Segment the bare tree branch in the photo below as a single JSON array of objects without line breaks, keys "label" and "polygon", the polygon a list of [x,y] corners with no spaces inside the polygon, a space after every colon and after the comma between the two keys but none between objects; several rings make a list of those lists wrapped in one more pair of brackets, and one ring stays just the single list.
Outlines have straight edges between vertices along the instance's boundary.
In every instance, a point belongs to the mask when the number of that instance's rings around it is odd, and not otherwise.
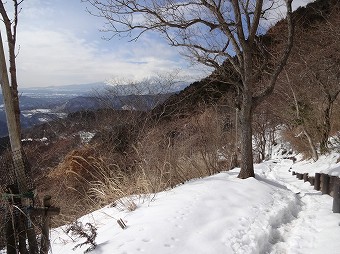
[{"label": "bare tree branch", "polygon": [[288,27],[287,43],[283,53],[282,54],[281,59],[277,65],[276,69],[274,71],[271,75],[268,86],[263,92],[258,95],[254,97],[254,101],[255,105],[256,105],[265,99],[268,95],[272,93],[276,83],[276,80],[286,64],[293,45],[294,29],[292,17],[292,0],[285,0],[286,2],[287,12],[287,16],[286,16]]}]

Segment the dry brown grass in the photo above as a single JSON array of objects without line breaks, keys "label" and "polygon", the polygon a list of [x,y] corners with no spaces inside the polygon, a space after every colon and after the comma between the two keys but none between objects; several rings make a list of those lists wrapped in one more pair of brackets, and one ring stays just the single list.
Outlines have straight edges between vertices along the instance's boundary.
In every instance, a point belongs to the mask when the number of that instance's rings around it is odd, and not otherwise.
[{"label": "dry brown grass", "polygon": [[169,122],[163,125],[152,128],[148,132],[139,142],[135,147],[140,162],[139,166],[152,184],[154,191],[158,191],[166,188],[175,186],[188,180],[202,177],[216,173],[221,170],[221,165],[218,153],[224,153],[226,158],[231,157],[227,152],[229,144],[228,144],[230,133],[223,129],[224,123],[220,113],[214,108],[208,108],[198,116],[194,116],[188,119],[177,119],[177,121]]},{"label": "dry brown grass", "polygon": [[56,218],[56,224],[60,225],[67,223],[84,214],[108,204],[114,205],[119,209],[132,210],[136,209],[139,203],[153,198],[155,193],[168,189],[192,179],[204,177],[219,172],[225,163],[221,163],[218,153],[224,153],[225,159],[229,157],[228,137],[232,134],[223,129],[224,124],[221,117],[216,109],[207,109],[198,116],[187,119],[182,119],[152,126],[142,133],[139,138],[126,153],[112,152],[99,144],[87,145],[80,149],[71,151],[58,166],[51,170],[45,180],[45,187],[40,189],[42,194],[49,194],[53,196],[55,205],[61,207],[61,215]]}]

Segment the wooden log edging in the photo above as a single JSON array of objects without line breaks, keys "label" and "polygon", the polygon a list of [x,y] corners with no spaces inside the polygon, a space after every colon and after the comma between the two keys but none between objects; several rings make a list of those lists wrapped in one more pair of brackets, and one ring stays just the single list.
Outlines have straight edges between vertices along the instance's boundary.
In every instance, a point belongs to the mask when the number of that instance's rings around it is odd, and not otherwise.
[{"label": "wooden log edging", "polygon": [[321,173],[315,173],[315,177],[309,176],[308,172],[303,174],[293,171],[291,171],[293,176],[296,175],[296,178],[300,180],[304,180],[304,182],[309,182],[313,187],[314,185],[314,189],[322,192],[322,194],[326,194],[332,196],[333,198],[333,205],[332,209],[333,213],[340,213],[340,178],[336,176],[331,176],[327,174]]},{"label": "wooden log edging", "polygon": [[319,173],[315,173],[315,178],[314,189],[316,190],[320,190],[321,174]]},{"label": "wooden log edging", "polygon": [[328,194],[333,197],[334,197],[334,189],[336,182],[338,178],[337,176],[330,176],[329,188],[329,192]]},{"label": "wooden log edging", "polygon": [[305,182],[309,181],[308,180],[308,173],[304,173],[303,176],[304,183]]},{"label": "wooden log edging", "polygon": [[321,174],[321,190],[322,194],[328,194],[329,192],[329,186],[330,180],[330,176],[326,174]]},{"label": "wooden log edging", "polygon": [[337,178],[334,185],[333,194],[333,205],[332,209],[333,213],[340,213],[340,179],[338,178]]}]

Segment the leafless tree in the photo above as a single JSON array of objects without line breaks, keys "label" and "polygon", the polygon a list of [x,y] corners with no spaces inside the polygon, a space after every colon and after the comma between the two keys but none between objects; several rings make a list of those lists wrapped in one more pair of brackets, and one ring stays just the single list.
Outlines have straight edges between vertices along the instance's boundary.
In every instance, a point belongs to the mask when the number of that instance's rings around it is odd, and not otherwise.
[{"label": "leafless tree", "polygon": [[272,100],[268,100],[254,111],[253,129],[253,138],[254,152],[257,153],[259,163],[272,155],[272,150],[273,146],[277,143],[275,139],[275,135],[278,131],[280,127],[280,119],[276,116],[274,111],[272,110],[272,106],[275,102]]},{"label": "leafless tree", "polygon": [[[300,75],[311,85],[312,89],[316,91],[315,99],[318,101],[320,120],[318,123],[318,127],[320,134],[320,152],[322,154],[328,151],[328,140],[331,130],[331,122],[333,106],[340,93],[340,46],[339,42],[340,38],[340,29],[339,14],[334,14],[329,17],[324,17],[326,21],[312,27],[314,31],[319,31],[305,34],[304,33],[305,41],[313,42],[313,47],[310,46],[310,42],[299,49],[299,56],[302,61],[303,69]],[[340,8],[340,4],[337,4],[333,10],[334,13],[338,12]]]},{"label": "leafless tree", "polygon": [[5,6],[7,3],[7,1],[0,1],[0,13],[2,18],[3,24],[4,22],[7,38],[7,43],[9,51],[9,64],[10,64],[9,68],[11,84],[11,88],[14,107],[19,133],[20,133],[20,110],[19,105],[18,88],[16,68],[16,42],[17,34],[18,16],[20,12],[20,6],[25,0],[13,0],[13,18],[9,17],[8,13],[12,13],[8,10],[6,10]]},{"label": "leafless tree", "polygon": [[[338,1],[330,1],[318,2],[330,6],[326,9],[318,8],[307,8],[304,15],[308,16],[296,26],[294,46],[292,52],[285,70],[279,78],[278,90],[282,97],[283,101],[282,109],[286,112],[291,113],[283,117],[303,135],[298,135],[299,140],[304,140],[313,159],[317,160],[319,156],[318,151],[322,154],[328,152],[328,140],[332,130],[333,116],[334,114],[333,109],[340,93],[340,46],[339,42],[340,36],[339,10],[340,6]],[[288,105],[293,105],[290,109]]]},{"label": "leafless tree", "polygon": [[176,87],[183,83],[178,76],[178,71],[174,72],[163,73],[137,81],[131,80],[125,80],[118,78],[113,78],[107,82],[108,86],[102,91],[97,91],[95,95],[101,103],[102,107],[118,109],[119,108],[127,110],[149,111],[151,109],[160,104],[173,93],[176,91]]},{"label": "leafless tree", "polygon": [[[252,115],[254,108],[272,92],[279,74],[285,65],[292,46],[293,38],[292,10],[291,6],[292,0],[284,0],[287,12],[286,19],[288,24],[286,40],[280,52],[276,52],[274,57],[261,38],[260,23],[279,1],[247,0],[191,0],[187,1],[165,0],[83,0],[91,5],[89,10],[93,15],[106,18],[107,23],[106,32],[112,32],[112,36],[131,36],[132,40],[137,40],[144,32],[154,31],[160,34],[173,46],[185,49],[184,54],[188,56],[193,60],[222,71],[220,75],[226,76],[232,73],[235,78],[221,77],[222,80],[228,79],[240,92],[240,102],[238,106],[240,110],[241,156],[241,167],[240,178],[254,177],[252,146]],[[267,82],[260,84],[259,80],[265,74]],[[270,62],[269,56],[276,60]],[[229,69],[226,73],[225,69]]]},{"label": "leafless tree", "polygon": [[[311,116],[312,114],[309,106],[295,90],[296,87],[299,87],[298,79],[294,81],[295,85],[295,88],[294,87],[290,78],[287,71],[285,71],[288,86],[290,91],[291,91],[291,95],[293,103],[293,107],[295,111],[295,123],[299,126],[301,127],[302,133],[307,139],[308,143],[312,156],[313,160],[316,161],[318,160],[318,156],[317,149],[315,143],[315,139],[313,139],[309,126],[310,126],[309,122],[315,122]],[[305,94],[308,91],[304,90]]]}]

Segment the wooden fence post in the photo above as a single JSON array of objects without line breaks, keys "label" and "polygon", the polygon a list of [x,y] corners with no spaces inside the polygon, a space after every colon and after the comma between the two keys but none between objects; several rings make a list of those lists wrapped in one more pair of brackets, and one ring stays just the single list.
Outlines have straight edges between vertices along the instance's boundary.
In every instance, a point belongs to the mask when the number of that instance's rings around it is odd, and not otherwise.
[{"label": "wooden fence post", "polygon": [[333,213],[340,213],[340,179],[338,178],[337,178],[334,184],[333,193],[333,205],[332,209]]},{"label": "wooden fence post", "polygon": [[30,210],[30,214],[32,217],[37,216],[41,216],[43,225],[42,226],[41,239],[41,243],[40,254],[48,254],[48,252],[50,248],[49,231],[50,227],[50,217],[53,216],[60,214],[60,208],[52,206],[51,205],[51,195],[50,197],[49,195],[44,197],[43,202],[43,206],[45,207],[37,207],[33,208]]},{"label": "wooden fence post", "polygon": [[303,176],[304,183],[305,182],[309,181],[308,180],[308,173],[304,173]]},{"label": "wooden fence post", "polygon": [[16,248],[16,243],[14,225],[14,217],[13,213],[9,211],[7,214],[6,223],[6,242],[7,240],[6,246],[7,250],[7,254],[15,254],[17,253]]},{"label": "wooden fence post", "polygon": [[315,173],[315,177],[314,188],[316,190],[320,190],[320,179],[321,181],[320,177],[321,179],[321,174],[319,173]]},{"label": "wooden fence post", "polygon": [[328,194],[333,197],[334,193],[334,187],[336,180],[337,182],[337,177],[335,176],[328,176],[330,177],[330,181],[329,185]]},{"label": "wooden fence post", "polygon": [[322,186],[321,190],[322,194],[328,194],[329,190],[330,177],[326,174],[321,174],[321,178]]},{"label": "wooden fence post", "polygon": [[50,246],[49,235],[49,229],[50,217],[47,212],[48,208],[51,207],[51,196],[45,196],[43,200],[43,204],[46,211],[42,217],[43,226],[42,224],[41,244],[41,247],[40,254],[48,254],[49,246]]}]

